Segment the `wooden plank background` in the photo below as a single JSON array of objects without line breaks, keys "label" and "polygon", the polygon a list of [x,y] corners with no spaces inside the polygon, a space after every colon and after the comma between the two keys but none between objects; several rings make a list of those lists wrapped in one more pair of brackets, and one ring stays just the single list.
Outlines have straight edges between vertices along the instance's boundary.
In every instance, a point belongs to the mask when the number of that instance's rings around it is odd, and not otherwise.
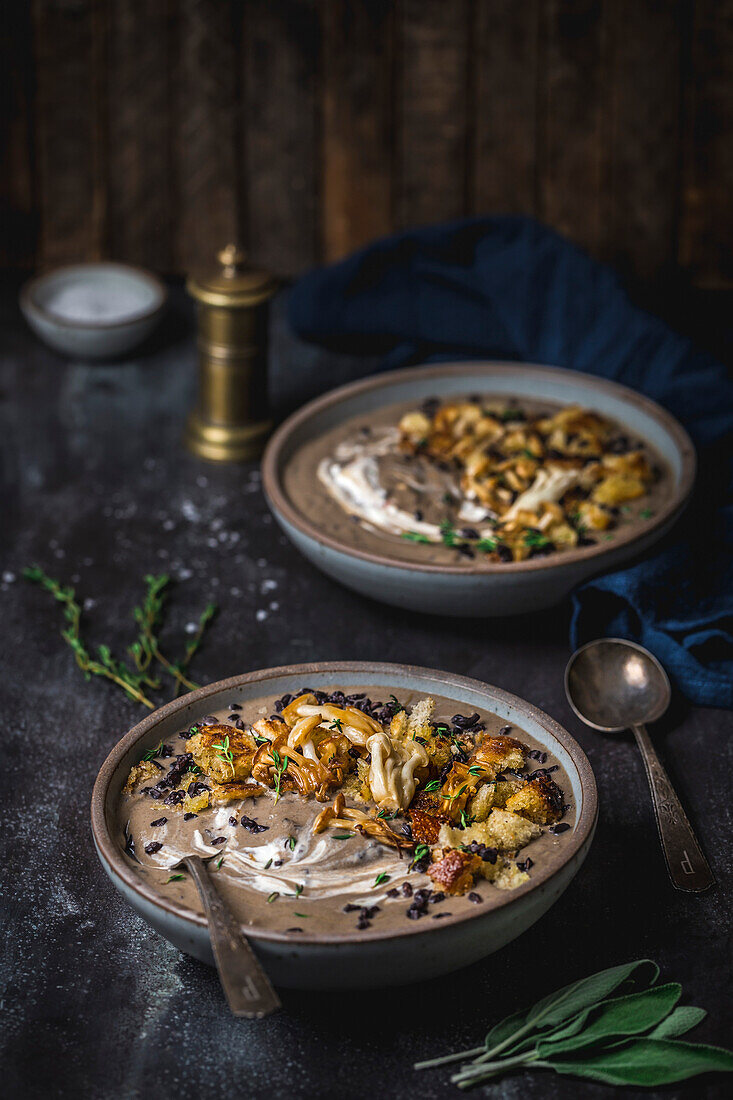
[{"label": "wooden plank background", "polygon": [[392,229],[467,215],[503,212],[531,214],[550,223],[633,279],[653,287],[675,278],[705,287],[733,285],[733,0],[36,0],[2,5],[0,32],[0,220],[0,267],[44,268],[76,259],[106,256],[176,273],[206,262],[227,239],[237,236],[255,260],[283,276],[296,275],[315,263],[331,260]]}]

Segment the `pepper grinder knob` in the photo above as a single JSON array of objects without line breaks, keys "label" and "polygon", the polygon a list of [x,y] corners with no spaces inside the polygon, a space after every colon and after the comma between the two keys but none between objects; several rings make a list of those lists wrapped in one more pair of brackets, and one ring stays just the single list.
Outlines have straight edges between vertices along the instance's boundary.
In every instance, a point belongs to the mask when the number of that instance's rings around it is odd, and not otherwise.
[{"label": "pepper grinder knob", "polygon": [[222,274],[224,277],[230,279],[235,277],[240,272],[244,265],[246,260],[246,253],[234,243],[229,243],[217,253],[217,258],[223,269]]}]

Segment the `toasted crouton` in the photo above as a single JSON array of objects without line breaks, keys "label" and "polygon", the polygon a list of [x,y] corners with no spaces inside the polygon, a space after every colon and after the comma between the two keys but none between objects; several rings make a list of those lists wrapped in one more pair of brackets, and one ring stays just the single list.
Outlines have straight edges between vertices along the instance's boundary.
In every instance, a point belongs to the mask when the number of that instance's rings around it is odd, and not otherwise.
[{"label": "toasted crouton", "polygon": [[541,831],[538,826],[517,814],[494,808],[485,821],[475,823],[466,829],[456,829],[446,825],[442,826],[439,835],[439,844],[446,846],[468,845],[473,841],[504,852],[515,851],[523,847]]},{"label": "toasted crouton", "polygon": [[520,871],[515,862],[500,857],[494,865],[482,863],[481,873],[491,881],[498,889],[509,890],[514,889],[528,881],[530,876],[524,871]]},{"label": "toasted crouton", "polygon": [[236,781],[221,784],[217,783],[212,786],[211,793],[211,805],[222,805],[232,801],[258,797],[265,793],[265,788],[259,784]]},{"label": "toasted crouton", "polygon": [[482,821],[486,819],[494,805],[495,790],[497,785],[492,783],[488,783],[481,786],[473,797],[468,803],[467,808],[468,815],[475,821]]},{"label": "toasted crouton", "polygon": [[554,781],[548,776],[542,776],[528,782],[511,796],[506,803],[506,810],[518,814],[539,825],[547,825],[558,820],[562,816],[564,800],[562,791]]},{"label": "toasted crouton", "polygon": [[420,791],[415,796],[407,813],[412,830],[413,839],[418,843],[434,844],[437,840],[441,825],[450,821],[450,815],[441,811],[439,797],[431,792]]},{"label": "toasted crouton", "polygon": [[410,808],[408,814],[413,839],[418,843],[424,843],[432,845],[437,841],[440,830],[442,824],[450,821],[449,816],[438,811],[433,814],[427,813],[419,809]]},{"label": "toasted crouton", "polygon": [[186,748],[192,755],[197,766],[209,777],[219,783],[225,783],[246,779],[251,773],[253,760],[257,749],[257,744],[250,731],[241,731],[229,725],[207,725],[186,741]]},{"label": "toasted crouton", "polygon": [[495,787],[493,802],[493,808],[505,808],[507,802],[510,797],[525,785],[526,780],[520,778],[503,776],[498,778]]},{"label": "toasted crouton", "polygon": [[157,781],[161,771],[150,761],[143,760],[132,767],[129,774],[122,793],[130,794],[139,783],[151,780]]},{"label": "toasted crouton", "polygon": [[253,728],[258,737],[273,741],[284,734],[289,733],[289,728],[283,719],[276,716],[268,718],[263,718],[254,723]]},{"label": "toasted crouton", "polygon": [[469,764],[474,765],[480,765],[494,779],[499,772],[509,769],[518,769],[524,766],[527,747],[516,739],[505,735],[494,737],[489,735],[483,738],[470,755]]},{"label": "toasted crouton", "polygon": [[426,697],[419,700],[411,709],[408,721],[408,732],[410,737],[419,736],[426,738],[431,735],[432,731],[431,723],[435,708],[435,700],[431,697]]},{"label": "toasted crouton", "polygon": [[481,859],[474,854],[456,849],[450,849],[428,867],[427,873],[435,884],[444,892],[451,895],[461,895],[471,888],[481,865]]}]

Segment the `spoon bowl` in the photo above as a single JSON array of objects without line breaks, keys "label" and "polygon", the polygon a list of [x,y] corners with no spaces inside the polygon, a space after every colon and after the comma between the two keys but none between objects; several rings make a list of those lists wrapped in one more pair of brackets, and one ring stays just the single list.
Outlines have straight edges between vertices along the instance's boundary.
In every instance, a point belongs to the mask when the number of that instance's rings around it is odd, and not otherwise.
[{"label": "spoon bowl", "polygon": [[620,732],[638,724],[651,723],[659,719],[667,710],[671,697],[671,686],[665,670],[653,655],[637,644],[621,639],[601,639],[587,644],[575,652],[567,667],[565,680],[567,696],[571,706],[579,718],[593,728],[603,732]]},{"label": "spoon bowl", "polygon": [[655,657],[640,645],[623,639],[610,638],[592,641],[575,652],[568,663],[565,675],[565,687],[568,700],[576,715],[591,728],[606,733],[617,733],[628,728],[633,734],[643,760],[650,788],[659,835],[669,875],[675,888],[687,892],[702,892],[714,884],[714,878],[688,819],[646,729],[646,724],[658,720],[667,710],[671,697],[670,683],[665,671]]}]

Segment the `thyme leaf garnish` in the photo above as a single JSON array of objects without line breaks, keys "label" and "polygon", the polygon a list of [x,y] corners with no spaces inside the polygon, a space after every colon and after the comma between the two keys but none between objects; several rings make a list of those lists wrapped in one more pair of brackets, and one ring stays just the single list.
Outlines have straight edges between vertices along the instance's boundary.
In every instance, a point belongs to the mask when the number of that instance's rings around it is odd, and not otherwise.
[{"label": "thyme leaf garnish", "polygon": [[440,527],[441,538],[445,546],[451,548],[455,546],[457,539],[455,527],[453,523],[447,519],[441,522]]},{"label": "thyme leaf garnish", "polygon": [[376,876],[375,880],[371,888],[373,889],[386,882],[390,880],[390,875],[384,872],[382,872]]},{"label": "thyme leaf garnish", "polygon": [[212,748],[217,749],[216,756],[230,767],[232,772],[232,779],[236,778],[233,753],[230,747],[230,739],[228,733],[224,738],[222,742],[212,744]]},{"label": "thyme leaf garnish", "polygon": [[405,531],[401,536],[403,539],[417,543],[429,544],[431,540],[421,533],[414,531]]},{"label": "thyme leaf garnish", "polygon": [[156,747],[153,748],[146,752],[141,758],[141,762],[146,761],[151,761],[160,754],[163,745],[163,741],[161,740]]},{"label": "thyme leaf garnish", "polygon": [[402,705],[394,694],[390,694],[389,698],[390,700],[387,705],[391,708],[393,716],[401,712],[405,711],[405,707]]},{"label": "thyme leaf garnish", "polygon": [[441,784],[439,780],[435,779],[426,784],[424,788],[424,792],[434,792],[440,790]]},{"label": "thyme leaf garnish", "polygon": [[274,765],[274,770],[273,774],[275,795],[275,802],[278,801],[281,795],[281,784],[282,778],[288,767],[289,759],[287,755],[281,757],[278,751],[273,748],[271,752]]}]

